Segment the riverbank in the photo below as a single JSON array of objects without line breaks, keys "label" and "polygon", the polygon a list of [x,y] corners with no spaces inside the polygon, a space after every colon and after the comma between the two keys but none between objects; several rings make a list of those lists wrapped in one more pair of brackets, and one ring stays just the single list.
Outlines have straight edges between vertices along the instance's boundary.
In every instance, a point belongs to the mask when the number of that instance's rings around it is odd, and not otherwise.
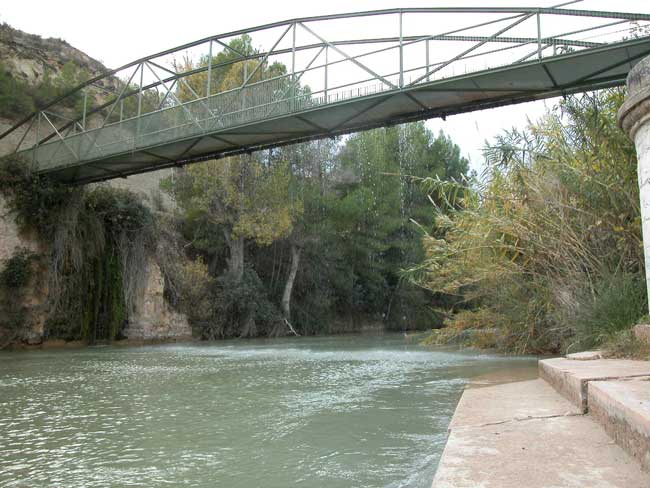
[{"label": "riverbank", "polygon": [[647,488],[650,484],[650,361],[600,359],[600,355],[580,355],[573,359],[560,358],[539,361],[539,378],[480,388],[469,388],[464,391],[449,428],[449,437],[433,482],[433,488],[519,488],[525,484],[528,488],[580,488],[595,486],[606,488]]},{"label": "riverbank", "polygon": [[[240,340],[244,341],[255,340],[276,339],[278,338],[250,337],[235,339],[231,338],[217,339],[209,341],[199,339],[190,335],[181,335],[169,337],[164,336],[148,338],[125,338],[117,340],[92,342],[79,340],[66,341],[61,339],[46,339],[39,342],[32,343],[16,341],[0,350],[15,351],[50,350],[78,349],[88,347],[99,346],[132,347],[185,343],[210,344],[225,341]],[[320,337],[324,338],[341,336],[366,335],[370,336],[375,335],[391,334],[396,335],[402,334],[405,343],[412,344],[417,344],[426,337],[427,332],[419,329],[409,329],[399,332],[392,330],[382,323],[374,321],[356,321],[350,319],[333,321],[327,333],[299,337],[307,338]],[[292,338],[295,336],[288,335],[287,338]]]},{"label": "riverbank", "polygon": [[125,339],[113,341],[102,341],[94,343],[79,340],[67,341],[60,339],[43,340],[42,342],[34,344],[20,342],[12,343],[4,349],[7,351],[24,351],[47,350],[71,350],[99,346],[129,347],[152,346],[168,344],[187,343],[197,341],[192,336],[181,336],[179,337],[158,338],[150,339]]}]

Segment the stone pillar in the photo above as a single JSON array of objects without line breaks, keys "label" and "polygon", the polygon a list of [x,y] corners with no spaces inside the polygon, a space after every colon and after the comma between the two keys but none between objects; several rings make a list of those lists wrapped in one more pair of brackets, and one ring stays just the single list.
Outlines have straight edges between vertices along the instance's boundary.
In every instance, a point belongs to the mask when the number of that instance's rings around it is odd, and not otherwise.
[{"label": "stone pillar", "polygon": [[619,111],[618,115],[619,125],[635,143],[638,162],[638,179],[640,198],[640,204],[647,290],[650,304],[650,56],[640,61],[630,72],[627,79],[627,87],[628,91],[626,99]]}]

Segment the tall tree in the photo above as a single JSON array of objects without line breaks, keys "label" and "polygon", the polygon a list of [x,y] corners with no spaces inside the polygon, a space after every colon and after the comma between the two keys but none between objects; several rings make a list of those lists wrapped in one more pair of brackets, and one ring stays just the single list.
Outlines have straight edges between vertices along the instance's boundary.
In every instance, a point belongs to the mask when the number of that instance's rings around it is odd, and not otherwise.
[{"label": "tall tree", "polygon": [[173,183],[170,178],[163,184],[173,196],[184,211],[187,218],[201,221],[212,225],[221,232],[229,251],[227,271],[235,282],[240,282],[244,271],[244,243],[249,240],[259,245],[267,245],[280,238],[285,237],[291,232],[293,220],[301,210],[287,200],[290,177],[287,164],[281,162],[271,166],[264,164],[252,156],[214,160],[194,165],[177,175]]}]

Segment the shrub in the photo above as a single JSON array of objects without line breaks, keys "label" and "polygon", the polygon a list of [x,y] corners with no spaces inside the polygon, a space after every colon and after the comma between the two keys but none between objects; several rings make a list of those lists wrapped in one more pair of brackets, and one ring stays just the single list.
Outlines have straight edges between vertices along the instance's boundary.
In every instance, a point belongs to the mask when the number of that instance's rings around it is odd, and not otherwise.
[{"label": "shrub", "polygon": [[34,105],[32,100],[28,93],[27,86],[14,78],[1,63],[0,66],[0,116],[12,119],[19,119],[31,113],[34,109]]},{"label": "shrub", "polygon": [[611,336],[630,327],[643,312],[645,305],[641,227],[634,146],[617,127],[616,113],[624,98],[623,90],[609,90],[564,99],[543,118],[523,131],[514,130],[496,139],[496,143],[486,149],[486,171],[483,179],[463,186],[460,198],[447,187],[430,182],[447,213],[437,212],[436,232],[424,237],[426,256],[420,283],[435,292],[459,297],[456,313],[461,305],[474,309],[489,309],[504,318],[498,322],[500,347],[513,352],[556,353],[579,347],[591,347],[601,344]]},{"label": "shrub", "polygon": [[200,331],[202,338],[211,339],[233,337],[252,337],[260,335],[273,335],[277,325],[282,323],[282,318],[280,312],[269,300],[265,289],[259,277],[252,268],[246,267],[241,281],[237,281],[227,274],[217,279],[211,291],[211,298],[214,304],[212,316],[202,326]]},{"label": "shrub", "polygon": [[12,155],[0,160],[0,192],[6,199],[10,211],[15,214],[18,224],[25,230],[37,231],[40,237],[47,241],[51,239],[57,226],[60,222],[61,213],[74,199],[79,197],[83,191],[79,188],[75,188],[50,180],[46,177],[37,175],[31,172],[28,162],[16,155]]},{"label": "shrub", "polygon": [[590,294],[579,307],[575,319],[576,341],[569,347],[573,350],[598,347],[608,342],[612,342],[628,333],[647,309],[646,285],[642,276],[638,274],[622,273],[603,277],[598,283],[594,295]]},{"label": "shrub", "polygon": [[0,281],[4,287],[11,289],[20,289],[26,286],[29,282],[32,275],[32,261],[35,255],[26,249],[21,249],[6,262],[4,268],[0,274]]}]

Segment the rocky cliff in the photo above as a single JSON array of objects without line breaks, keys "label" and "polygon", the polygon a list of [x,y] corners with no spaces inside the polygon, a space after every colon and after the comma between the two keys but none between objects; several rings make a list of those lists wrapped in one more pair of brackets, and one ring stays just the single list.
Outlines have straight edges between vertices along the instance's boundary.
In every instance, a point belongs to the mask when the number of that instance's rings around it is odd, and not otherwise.
[{"label": "rocky cliff", "polygon": [[[28,86],[38,86],[46,76],[58,77],[69,62],[92,77],[108,69],[99,62],[60,39],[44,39],[38,36],[26,33],[4,24],[0,26],[0,64],[12,77]],[[128,326],[124,333],[129,339],[154,340],[174,339],[191,336],[191,330],[185,317],[173,311],[163,297],[164,284],[157,261],[153,255],[148,262],[146,284],[136,305],[136,312],[128,320]],[[4,201],[0,196],[0,271],[8,260],[21,248],[43,255],[48,255],[48,247],[31,236],[22,234],[12,215],[8,212]],[[43,338],[47,313],[47,278],[42,274],[48,271],[46,266],[38,270],[31,283],[26,302],[30,326],[20,339],[30,343],[39,343]],[[146,200],[157,191],[159,181],[170,172],[166,170],[119,181],[111,184],[137,192]],[[18,131],[4,139],[0,140],[0,154],[12,154],[23,133]],[[121,82],[115,79],[104,82],[113,86],[98,85],[92,94],[97,98],[106,96],[101,88],[117,89]],[[0,133],[12,126],[18,120],[14,118],[0,118]]]},{"label": "rocky cliff", "polygon": [[[43,80],[46,72],[55,75],[60,73],[66,63],[71,62],[81,69],[94,75],[108,70],[103,64],[60,39],[49,38],[47,39],[15,29],[3,23],[0,27],[0,61],[13,76],[30,85],[34,85]],[[115,88],[119,80],[113,79],[111,88]]]}]

